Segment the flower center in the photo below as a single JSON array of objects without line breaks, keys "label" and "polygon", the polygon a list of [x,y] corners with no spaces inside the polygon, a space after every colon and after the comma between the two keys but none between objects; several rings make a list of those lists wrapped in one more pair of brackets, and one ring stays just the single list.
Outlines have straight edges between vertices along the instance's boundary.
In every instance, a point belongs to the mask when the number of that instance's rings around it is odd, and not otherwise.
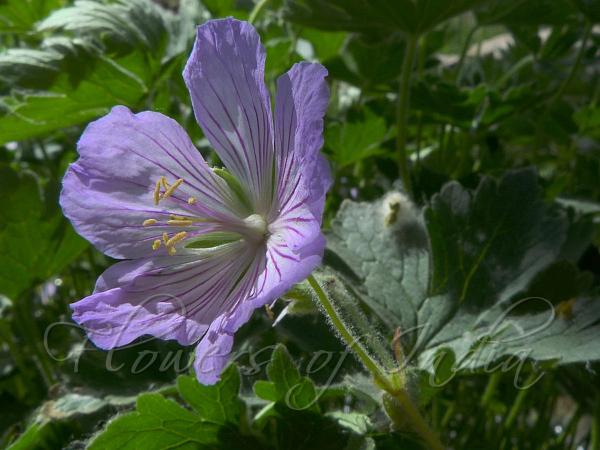
[{"label": "flower center", "polygon": [[[161,237],[154,240],[151,245],[154,252],[164,247],[169,255],[173,255],[177,252],[176,245],[185,245],[184,241],[196,248],[202,248],[210,243],[219,242],[228,242],[232,240],[238,240],[244,237],[247,241],[258,245],[264,242],[268,234],[268,225],[264,217],[258,214],[252,214],[245,218],[240,225],[239,222],[228,231],[217,230],[205,233],[201,236],[194,232],[195,225],[199,223],[213,222],[219,223],[213,219],[194,216],[193,213],[188,215],[167,214],[161,214],[161,218],[149,218],[143,221],[143,227],[160,227],[162,232]],[[184,183],[184,179],[178,179],[170,184],[163,175],[156,183],[153,195],[154,204],[157,205],[162,201],[172,197],[176,190]],[[182,198],[190,207],[196,203],[196,197]],[[174,232],[164,231],[165,227],[174,228]],[[180,230],[187,227],[187,231]],[[177,200],[182,200],[180,196]]]},{"label": "flower center", "polygon": [[246,232],[245,235],[253,241],[258,243],[262,242],[267,235],[268,226],[266,221],[261,215],[257,214],[252,214],[244,219],[244,223]]},{"label": "flower center", "polygon": [[[166,226],[175,227],[190,227],[195,223],[208,221],[208,219],[191,216],[183,216],[174,214],[170,214],[168,219],[164,218],[158,220],[154,218],[146,219],[143,223],[143,227],[150,227],[155,226],[162,227]],[[175,245],[185,240],[188,236],[188,232],[184,231],[172,233],[162,232],[162,239],[155,239],[152,244],[152,249],[156,251],[162,246],[166,248],[169,255],[174,255],[176,251]],[[167,181],[166,177],[162,176],[156,183],[153,195],[154,204],[157,205],[163,200],[167,199],[184,183],[184,179],[177,179],[172,184]],[[193,205],[197,202],[195,197],[190,197],[186,200],[188,205]]]}]

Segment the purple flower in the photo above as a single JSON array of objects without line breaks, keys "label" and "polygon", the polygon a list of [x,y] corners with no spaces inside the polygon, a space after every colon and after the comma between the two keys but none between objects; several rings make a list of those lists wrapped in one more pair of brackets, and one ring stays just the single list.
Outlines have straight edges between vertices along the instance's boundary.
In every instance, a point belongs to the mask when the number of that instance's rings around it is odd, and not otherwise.
[{"label": "purple flower", "polygon": [[93,294],[71,305],[74,318],[98,347],[106,349],[122,346],[145,334],[189,345],[198,342],[194,366],[199,380],[204,383],[216,382],[231,353],[234,332],[249,319],[254,309],[277,299],[293,285],[305,279],[321,261],[325,243],[320,227],[325,195],[332,181],[327,164],[321,153],[323,118],[328,103],[327,72],[322,65],[300,62],[278,79],[273,121],[269,94],[264,82],[265,51],[253,26],[233,19],[210,21],[198,28],[196,42],[183,74],[190,92],[196,119],[228,171],[210,169],[181,126],[171,119],[157,112],[132,113],[121,105],[87,127],[78,144],[79,159],[68,168],[59,203],[77,231],[110,257],[124,259],[104,272],[97,281]]}]

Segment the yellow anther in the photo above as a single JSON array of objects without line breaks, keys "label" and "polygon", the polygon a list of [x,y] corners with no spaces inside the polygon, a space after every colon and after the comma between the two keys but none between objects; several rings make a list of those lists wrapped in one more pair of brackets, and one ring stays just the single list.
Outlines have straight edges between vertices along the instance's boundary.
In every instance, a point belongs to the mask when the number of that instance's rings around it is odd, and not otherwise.
[{"label": "yellow anther", "polygon": [[157,221],[156,219],[149,218],[151,219],[147,219],[143,222],[143,226],[149,226],[154,225],[158,222]]},{"label": "yellow anther", "polygon": [[191,226],[193,223],[193,221],[189,219],[180,219],[182,220],[176,219],[178,220],[168,220],[167,223],[168,225],[177,226]]},{"label": "yellow anther", "polygon": [[159,202],[161,197],[160,190],[161,186],[161,182],[160,180],[156,182],[156,183],[153,195],[155,205],[158,205]]},{"label": "yellow anther", "polygon": [[167,198],[172,195],[172,193],[185,181],[182,179],[178,179],[164,192],[163,197],[163,198]]},{"label": "yellow anther", "polygon": [[172,256],[176,253],[176,251],[175,247],[168,247],[168,253],[171,257]]},{"label": "yellow anther", "polygon": [[184,216],[172,214],[170,214],[170,219],[173,220],[190,220]]},{"label": "yellow anther", "polygon": [[168,234],[165,232],[163,232],[162,239],[164,244],[166,245],[169,239]]},{"label": "yellow anther", "polygon": [[189,197],[187,201],[188,204],[191,205],[195,204],[196,202],[196,198],[194,197]]},{"label": "yellow anther", "polygon": [[171,247],[182,240],[187,236],[187,232],[183,231],[178,233],[177,233],[170,238],[165,245],[168,247]]},{"label": "yellow anther", "polygon": [[161,176],[159,180],[162,185],[166,191],[170,186],[165,176]]},{"label": "yellow anther", "polygon": [[161,241],[162,240],[158,239],[153,242],[152,247],[153,250],[157,250],[161,245]]}]

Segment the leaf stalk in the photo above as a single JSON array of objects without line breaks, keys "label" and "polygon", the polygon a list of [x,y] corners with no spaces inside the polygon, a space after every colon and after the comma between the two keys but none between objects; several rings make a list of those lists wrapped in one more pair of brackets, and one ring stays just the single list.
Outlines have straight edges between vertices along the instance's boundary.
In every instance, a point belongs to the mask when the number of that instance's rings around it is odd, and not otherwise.
[{"label": "leaf stalk", "polygon": [[443,450],[444,448],[437,435],[429,426],[411,399],[404,385],[397,381],[405,378],[391,376],[386,373],[353,336],[351,331],[338,314],[331,301],[314,276],[310,275],[307,280],[319,300],[324,310],[340,337],[356,355],[373,377],[376,385],[387,393],[388,397],[384,397],[384,403],[389,416],[396,426],[403,428],[407,423],[421,438],[431,450]]}]

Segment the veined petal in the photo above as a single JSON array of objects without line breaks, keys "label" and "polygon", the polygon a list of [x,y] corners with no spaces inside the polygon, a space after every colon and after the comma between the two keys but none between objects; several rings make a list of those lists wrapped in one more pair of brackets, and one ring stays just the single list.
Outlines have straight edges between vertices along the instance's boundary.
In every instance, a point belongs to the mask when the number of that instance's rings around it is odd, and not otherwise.
[{"label": "veined petal", "polygon": [[325,195],[332,182],[328,164],[319,151],[323,143],[323,118],[327,108],[329,93],[325,78],[328,72],[321,64],[301,62],[296,64],[285,74],[278,78],[275,111],[275,124],[276,198],[272,215],[279,215],[287,209],[295,207],[298,202],[306,204],[314,216],[320,220],[323,211]]},{"label": "veined petal", "polygon": [[[159,113],[145,112],[133,115],[126,107],[115,107],[110,113],[87,127],[78,144],[79,159],[69,167],[64,178],[60,201],[64,212],[79,233],[108,255],[117,258],[136,258],[151,255],[153,241],[161,238],[162,233],[174,231],[166,223],[171,214],[209,218],[224,222],[237,220],[234,214],[239,203],[223,179],[212,172],[183,129],[173,120]],[[156,205],[153,199],[157,181],[163,176],[172,183],[179,179],[185,180],[169,198]],[[196,223],[185,230],[191,233],[203,233],[221,228],[213,223]],[[155,219],[157,223],[146,228],[143,224],[146,219]],[[187,201],[194,196],[193,205]]]},{"label": "veined petal", "polygon": [[256,30],[248,23],[229,18],[207,22],[198,28],[196,41],[184,71],[184,78],[191,95],[195,115],[204,132],[225,165],[243,184],[259,213],[265,212],[270,203],[273,156],[272,123],[269,94],[264,82],[265,51]]},{"label": "veined petal", "polygon": [[254,310],[266,304],[271,303],[290,289],[295,284],[304,280],[321,262],[326,241],[320,231],[320,224],[308,209],[295,211],[295,215],[304,213],[310,220],[298,224],[293,217],[283,218],[270,227],[273,232],[254,264],[259,273],[256,279],[252,276],[247,279],[254,282],[254,286],[249,292],[249,296],[236,303],[231,309],[215,320],[197,347],[194,365],[199,382],[212,385],[218,381],[221,372],[229,360],[233,345],[235,332],[249,320]]},{"label": "veined petal", "polygon": [[143,335],[150,335],[163,339],[174,339],[186,346],[197,341],[223,312],[228,311],[239,301],[240,284],[237,280],[243,279],[252,260],[252,252],[248,251],[244,243],[240,241],[212,249],[202,250],[179,256],[151,258],[120,262],[108,269],[100,278],[93,294],[71,305],[74,320],[84,328],[92,341],[100,348],[106,349],[125,345]]},{"label": "veined petal", "polygon": [[321,262],[325,246],[325,240],[320,230],[325,194],[332,182],[327,162],[319,152],[322,145],[323,116],[327,107],[328,91],[324,79],[327,73],[323,67],[317,64],[300,63],[296,65],[285,75],[278,80],[275,126],[275,151],[276,197],[269,216],[269,238],[264,248],[259,266],[264,267],[255,281],[254,294],[240,302],[214,322],[196,349],[195,371],[200,382],[210,384],[217,382],[220,374],[229,359],[233,344],[233,334],[248,320],[255,309],[273,301],[286,292],[295,284],[305,279]]},{"label": "veined petal", "polygon": [[259,306],[254,306],[254,300],[261,295],[265,285],[261,280],[267,270],[267,260],[264,245],[255,250],[254,259],[232,294],[236,299],[232,306],[213,321],[210,327],[196,348],[194,367],[198,380],[204,384],[214,384],[219,380],[221,372],[229,360],[234,340],[233,335],[242,325],[248,321],[254,309]]},{"label": "veined petal", "polygon": [[196,348],[195,353],[194,368],[197,378],[202,384],[211,385],[219,381],[221,373],[229,361],[234,341],[233,333],[229,333],[224,330],[224,323],[227,319],[225,314],[214,321]]}]

